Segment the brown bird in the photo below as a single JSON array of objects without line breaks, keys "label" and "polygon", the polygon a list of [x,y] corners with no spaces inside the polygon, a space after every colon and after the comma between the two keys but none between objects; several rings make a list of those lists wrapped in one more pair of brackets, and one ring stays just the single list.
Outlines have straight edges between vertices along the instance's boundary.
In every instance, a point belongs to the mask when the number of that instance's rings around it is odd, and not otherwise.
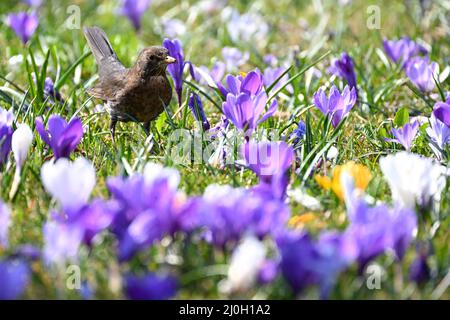
[{"label": "brown bird", "polygon": [[166,75],[166,65],[176,62],[174,58],[170,57],[167,49],[159,46],[153,46],[143,49],[140,53],[134,66],[126,69],[119,60],[104,31],[97,27],[85,27],[84,33],[99,68],[99,83],[88,91],[93,97],[103,100],[110,115],[110,130],[114,143],[115,129],[117,121],[127,122],[131,121],[144,123],[145,130],[149,133],[150,122],[159,116],[170,102],[172,95],[172,89]]}]

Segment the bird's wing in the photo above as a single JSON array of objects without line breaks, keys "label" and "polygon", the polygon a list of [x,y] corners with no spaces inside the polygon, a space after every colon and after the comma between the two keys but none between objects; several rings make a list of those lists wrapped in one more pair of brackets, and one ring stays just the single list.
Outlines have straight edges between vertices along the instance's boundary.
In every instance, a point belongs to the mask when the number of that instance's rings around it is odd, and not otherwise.
[{"label": "bird's wing", "polygon": [[88,93],[97,98],[106,101],[116,100],[120,96],[122,91],[126,86],[126,81],[127,73],[128,69],[124,69],[120,70],[109,70],[112,72],[106,72],[101,76],[97,85],[88,90]]}]

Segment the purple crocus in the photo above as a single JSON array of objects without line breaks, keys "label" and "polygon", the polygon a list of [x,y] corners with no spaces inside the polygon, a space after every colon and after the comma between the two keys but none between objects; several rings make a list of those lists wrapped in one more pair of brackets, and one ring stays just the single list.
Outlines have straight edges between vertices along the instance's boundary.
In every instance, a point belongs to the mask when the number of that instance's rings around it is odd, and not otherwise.
[{"label": "purple crocus", "polygon": [[24,292],[27,286],[30,279],[31,271],[27,263],[17,259],[12,259],[10,260],[0,260],[0,300],[11,300],[18,299]]},{"label": "purple crocus", "polygon": [[56,101],[62,104],[64,104],[64,101],[61,96],[60,92],[56,90],[54,84],[53,80],[49,77],[46,77],[44,84],[44,98],[49,98],[51,102],[55,102]]},{"label": "purple crocus", "polygon": [[417,227],[417,217],[414,211],[408,208],[399,207],[389,208],[383,204],[379,204],[373,207],[368,206],[365,201],[358,197],[352,188],[347,188],[346,195],[346,200],[347,212],[350,222],[345,234],[352,243],[356,244],[358,252],[357,257],[360,272],[362,272],[367,264],[379,255],[389,250],[393,250],[398,259],[402,259],[407,248],[414,237]]},{"label": "purple crocus", "polygon": [[297,128],[293,130],[291,134],[289,135],[289,139],[292,140],[294,145],[296,145],[303,139],[306,134],[306,125],[304,121],[302,120],[298,122],[297,127]]},{"label": "purple crocus", "polygon": [[420,54],[426,54],[427,50],[409,38],[408,37],[404,37],[398,40],[391,40],[383,39],[383,45],[385,50],[388,56],[396,63],[398,63],[404,66],[407,64],[410,59]]},{"label": "purple crocus", "polygon": [[319,285],[321,298],[327,298],[340,272],[344,270],[353,260],[356,254],[356,248],[345,236],[334,233],[325,233],[320,236],[318,240],[313,240],[309,234],[297,233],[287,233],[277,238],[277,243],[281,256],[280,268],[283,276],[296,294],[300,293],[307,287],[313,285]]},{"label": "purple crocus", "polygon": [[34,33],[38,26],[39,22],[37,14],[33,13],[29,14],[25,12],[21,12],[17,13],[8,14],[6,22],[21,39],[24,44],[26,44]]},{"label": "purple crocus", "polygon": [[190,73],[195,80],[195,73],[193,65],[188,61],[184,61],[184,55],[182,46],[180,41],[176,39],[174,40],[166,39],[163,41],[163,45],[169,52],[170,56],[176,59],[176,61],[168,66],[168,71],[172,78],[174,82],[175,90],[177,94],[179,106],[181,106],[182,102],[183,76],[184,69],[187,63],[190,68]]},{"label": "purple crocus", "polygon": [[401,144],[405,149],[405,150],[410,151],[411,149],[412,143],[416,136],[419,128],[419,124],[418,121],[413,121],[415,122],[405,124],[402,128],[397,129],[393,128],[391,130],[392,133],[395,138],[393,139],[384,139],[387,141]]},{"label": "purple crocus", "polygon": [[228,72],[240,70],[238,69],[247,62],[249,58],[249,54],[248,52],[242,53],[239,49],[232,47],[225,47],[222,49],[222,53],[223,59],[225,63],[226,69]]},{"label": "purple crocus", "polygon": [[114,177],[107,180],[108,189],[121,208],[117,213],[111,227],[119,240],[118,254],[120,262],[130,259],[139,250],[151,246],[155,241],[159,241],[165,236],[171,236],[180,231],[192,231],[196,226],[196,203],[187,199],[178,191],[179,173],[175,170],[151,163],[146,165],[143,174],[136,174],[128,178]]},{"label": "purple crocus", "polygon": [[283,230],[288,218],[290,214],[289,209],[283,202],[240,188],[233,188],[229,186],[209,185],[202,198],[200,207],[198,208],[200,225],[206,229],[205,234],[205,239],[220,248],[225,249],[227,245],[234,246],[245,235],[251,235],[261,239],[269,235],[274,236],[278,234]]},{"label": "purple crocus", "polygon": [[450,127],[436,117],[435,113],[432,113],[429,119],[430,126],[426,128],[427,134],[432,141],[429,145],[439,160],[443,158],[443,150],[445,150],[446,145],[450,144]]},{"label": "purple crocus", "polygon": [[21,1],[32,7],[38,7],[42,4],[42,0],[23,0]]},{"label": "purple crocus", "polygon": [[229,74],[226,78],[227,88],[222,86],[220,89],[226,98],[222,106],[224,114],[239,130],[243,131],[248,139],[253,131],[258,125],[266,120],[276,112],[278,104],[274,99],[266,112],[265,109],[268,99],[267,93],[264,91],[262,75],[258,72],[252,71],[244,77],[236,77]]},{"label": "purple crocus", "polygon": [[433,112],[434,116],[448,127],[450,127],[450,98],[449,98],[444,102],[437,102],[434,107]]},{"label": "purple crocus", "polygon": [[48,221],[43,228],[44,246],[43,253],[43,257],[46,264],[64,265],[67,261],[76,262],[78,258],[78,252],[83,240],[83,230],[79,225],[56,221]]},{"label": "purple crocus", "polygon": [[134,300],[166,300],[171,298],[176,295],[178,284],[177,279],[172,276],[163,276],[152,273],[150,273],[144,276],[136,276],[130,275],[126,276],[126,280],[125,284],[126,288],[126,293],[128,298]]},{"label": "purple crocus", "polygon": [[427,259],[429,254],[427,249],[425,245],[420,245],[422,246],[418,246],[415,259],[414,259],[409,268],[409,279],[419,284],[425,283],[427,281],[431,278],[431,273],[430,268],[427,262]]},{"label": "purple crocus", "polygon": [[188,105],[196,121],[200,121],[202,124],[203,130],[206,131],[210,129],[210,124],[207,119],[204,111],[202,103],[200,98],[197,94],[193,93],[192,93],[190,98],[189,101]]},{"label": "purple crocus", "polygon": [[46,131],[41,117],[37,117],[35,121],[37,131],[44,142],[52,148],[56,159],[63,158],[69,158],[71,152],[75,150],[83,135],[83,127],[80,119],[76,118],[71,119],[69,123],[64,119],[58,115],[51,115],[48,121],[48,131]]},{"label": "purple crocus", "polygon": [[314,95],[314,102],[316,107],[325,115],[329,117],[334,128],[336,128],[342,120],[349,112],[355,104],[357,99],[356,90],[354,87],[350,90],[348,86],[346,86],[341,94],[334,84],[329,91],[329,96],[327,97],[323,89],[321,87]]},{"label": "purple crocus", "polygon": [[122,3],[120,10],[119,8],[119,13],[127,17],[133,25],[136,31],[141,30],[141,20],[143,15],[147,10],[151,4],[151,0],[123,0]]},{"label": "purple crocus", "polygon": [[331,65],[329,69],[329,72],[341,78],[345,79],[350,88],[355,88],[357,94],[358,94],[356,77],[353,60],[346,52],[342,53],[342,54],[340,59],[336,59],[332,60]]},{"label": "purple crocus", "polygon": [[435,88],[436,84],[434,82],[438,80],[439,72],[439,65],[435,62],[430,63],[428,57],[413,57],[408,63],[406,67],[406,73],[409,78],[413,84],[417,86],[422,92],[427,92],[431,91]]},{"label": "purple crocus", "polygon": [[1,171],[8,158],[9,153],[11,152],[12,136],[14,131],[12,126],[14,118],[14,114],[11,112],[4,109],[0,108],[0,171]]},{"label": "purple crocus", "polygon": [[[279,67],[277,68],[273,67],[269,67],[264,70],[263,77],[264,85],[266,88],[274,84],[277,79],[287,70],[283,67]],[[288,73],[284,75],[284,76],[279,79],[277,83],[273,86],[272,90],[275,92],[276,91],[284,85],[289,79]],[[289,93],[293,93],[293,89],[292,85],[288,84],[285,88]]]}]

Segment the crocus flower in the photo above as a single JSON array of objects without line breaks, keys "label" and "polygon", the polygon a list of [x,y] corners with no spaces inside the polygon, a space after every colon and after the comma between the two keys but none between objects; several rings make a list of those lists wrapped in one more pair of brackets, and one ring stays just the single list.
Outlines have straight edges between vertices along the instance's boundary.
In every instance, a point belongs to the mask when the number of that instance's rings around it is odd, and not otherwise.
[{"label": "crocus flower", "polygon": [[329,70],[331,73],[341,78],[345,79],[350,88],[355,88],[356,94],[358,93],[357,88],[356,76],[354,68],[353,60],[346,52],[342,53],[342,54],[340,59],[334,59],[331,63]]},{"label": "crocus flower", "polygon": [[147,10],[151,4],[151,0],[123,0],[122,3],[120,10],[119,8],[119,13],[127,17],[133,25],[136,31],[140,30],[141,26],[141,20],[143,15]]},{"label": "crocus flower", "polygon": [[431,158],[425,158],[418,155],[406,152],[399,152],[393,155],[389,155],[380,159],[380,167],[390,187],[394,201],[407,208],[414,208],[416,203],[422,206],[428,206],[432,200],[439,201],[441,192],[445,186],[446,177],[445,176],[445,167],[434,163]]},{"label": "crocus flower", "polygon": [[437,102],[434,107],[433,112],[434,116],[448,127],[450,127],[450,98],[448,98],[446,102]]},{"label": "crocus flower", "polygon": [[393,128],[391,130],[392,133],[395,138],[393,139],[384,139],[387,141],[401,144],[407,151],[411,150],[412,143],[416,136],[419,128],[419,124],[418,121],[414,121],[413,123],[409,123],[405,124],[402,128],[397,129]]},{"label": "crocus flower", "polygon": [[429,145],[435,154],[439,158],[437,159],[442,159],[443,155],[443,151],[445,150],[446,145],[450,144],[450,127],[437,118],[435,113],[433,112],[429,118],[430,126],[426,128],[427,135],[429,136],[432,142]]},{"label": "crocus flower", "polygon": [[21,124],[15,131],[12,136],[12,149],[16,162],[17,168],[19,168],[19,173],[25,161],[33,139],[33,134],[30,128],[27,124]]},{"label": "crocus flower", "polygon": [[174,40],[166,39],[163,41],[163,45],[169,52],[170,56],[176,59],[176,61],[170,64],[167,68],[169,73],[173,79],[176,93],[178,98],[179,106],[181,106],[182,100],[183,78],[183,71],[187,63],[190,67],[190,72],[193,78],[195,78],[195,74],[193,66],[189,61],[185,61],[182,46],[180,41],[176,39]]},{"label": "crocus flower", "polygon": [[78,258],[78,252],[83,240],[83,231],[79,225],[60,222],[58,221],[50,221],[45,224],[43,228],[44,246],[43,253],[43,257],[46,264],[62,265],[69,261],[72,262],[76,262]]},{"label": "crocus flower", "polygon": [[200,213],[200,225],[206,227],[205,239],[220,248],[224,249],[229,245],[233,246],[245,235],[252,235],[259,239],[269,235],[274,236],[283,230],[289,216],[289,209],[283,202],[240,188],[234,188],[227,186],[210,185],[206,189],[201,200],[201,206],[197,209]]},{"label": "crocus flower", "polygon": [[[287,70],[283,67],[279,67],[277,68],[271,67],[269,67],[264,70],[263,77],[264,84],[266,88],[274,84],[277,79]],[[277,83],[272,87],[273,93],[274,92],[283,86],[289,79],[289,78],[288,74],[286,74],[281,78],[279,79]],[[288,84],[285,88],[289,93],[293,93],[293,89],[292,85]]]},{"label": "crocus flower", "polygon": [[252,189],[255,191],[273,197],[276,199],[284,199],[289,179],[286,173],[295,158],[293,148],[283,141],[278,142],[262,142],[258,143],[250,142],[245,144],[242,148],[242,153],[248,167],[257,174],[260,179],[260,184]]},{"label": "crocus flower", "polygon": [[36,13],[29,14],[25,12],[20,12],[15,14],[9,14],[7,17],[7,23],[13,30],[21,39],[24,44],[26,44],[34,33],[37,28],[39,24],[38,17]]},{"label": "crocus flower", "polygon": [[23,0],[21,1],[32,7],[38,7],[42,4],[42,0]]},{"label": "crocus flower", "polygon": [[138,300],[166,300],[172,298],[176,293],[178,285],[176,278],[169,276],[163,276],[152,273],[150,273],[144,276],[136,276],[130,275],[126,276],[126,280],[125,285],[126,289],[126,293],[129,299]]},{"label": "crocus flower", "polygon": [[240,130],[244,132],[247,139],[256,128],[258,124],[263,122],[275,113],[278,105],[275,99],[266,111],[265,110],[268,98],[266,93],[263,88],[263,82],[262,75],[256,71],[252,71],[245,76],[245,78],[228,75],[226,79],[228,89],[222,87],[221,90],[227,98],[223,103],[222,108],[225,116]]},{"label": "crocus flower", "polygon": [[87,203],[87,201],[95,185],[95,169],[89,161],[81,157],[72,162],[64,158],[55,161],[50,161],[43,164],[41,170],[41,176],[44,187],[61,206],[66,210],[76,210]]},{"label": "crocus flower", "polygon": [[318,240],[312,239],[310,235],[301,233],[288,233],[282,235],[277,239],[277,243],[281,256],[280,269],[284,277],[295,293],[299,293],[307,287],[311,285],[320,285],[320,298],[327,298],[340,272],[344,270],[353,260],[356,253],[356,247],[342,235],[331,233],[325,233],[320,236]]},{"label": "crocus flower", "polygon": [[0,108],[0,170],[2,169],[8,158],[8,156],[11,150],[12,137],[13,133],[13,128],[12,126],[14,118],[14,114],[11,112]]},{"label": "crocus flower", "polygon": [[439,65],[435,62],[430,63],[428,58],[415,57],[409,61],[406,67],[406,73],[409,78],[413,84],[417,86],[422,92],[427,92],[432,91],[435,87],[435,79],[437,82],[439,75]]},{"label": "crocus flower", "polygon": [[420,53],[425,54],[427,53],[426,49],[419,45],[408,37],[404,37],[398,40],[391,40],[383,39],[383,45],[385,50],[387,54],[395,63],[399,63],[403,66],[412,58],[420,54]]},{"label": "crocus flower", "polygon": [[13,198],[16,193],[18,186],[20,182],[21,174],[21,170],[24,164],[33,139],[33,134],[31,130],[27,124],[22,124],[14,131],[12,138],[12,149],[16,162],[16,168],[12,186],[10,192],[10,198]]},{"label": "crocus flower", "polygon": [[427,262],[428,254],[427,249],[419,246],[416,251],[416,256],[409,268],[409,279],[419,284],[423,283],[427,281],[431,278],[431,272]]},{"label": "crocus flower", "polygon": [[164,30],[164,34],[168,37],[173,38],[179,37],[185,34],[187,29],[186,25],[180,20],[178,19],[162,19],[162,25]]},{"label": "crocus flower", "polygon": [[258,284],[263,285],[265,285],[271,282],[275,279],[278,274],[279,268],[279,264],[277,261],[271,260],[265,260],[259,270],[258,276],[257,279]]},{"label": "crocus flower", "polygon": [[259,272],[265,261],[266,251],[267,251],[263,243],[254,237],[247,237],[234,249],[231,259],[228,271],[227,281],[232,292],[249,290],[256,282]]},{"label": "crocus flower", "polygon": [[372,177],[370,170],[365,166],[361,164],[358,164],[352,161],[349,161],[343,165],[339,165],[335,166],[332,172],[332,178],[325,176],[316,175],[315,179],[318,184],[326,190],[331,190],[342,200],[344,200],[344,186],[342,183],[342,176],[344,173],[350,175],[354,180],[354,187],[363,192],[367,187]]},{"label": "crocus flower", "polygon": [[53,80],[49,77],[46,77],[44,84],[44,98],[49,98],[51,102],[55,103],[54,102],[56,101],[60,103],[64,104],[64,101],[61,96],[60,92],[59,92],[55,89]]},{"label": "crocus flower", "polygon": [[27,286],[30,279],[30,274],[31,272],[29,267],[26,263],[16,259],[9,260],[0,260],[0,282],[1,286],[0,293],[0,300],[11,300],[18,299],[24,292]]},{"label": "crocus flower", "polygon": [[195,202],[188,201],[184,195],[177,189],[180,177],[178,171],[155,164],[149,162],[144,169],[144,174],[136,174],[125,179],[120,177],[109,178],[107,184],[109,191],[122,208],[117,214],[112,225],[112,230],[119,239],[119,261],[127,261],[139,250],[147,247],[160,240],[165,236],[171,236],[180,231],[189,232],[196,227],[196,217]]},{"label": "crocus flower", "polygon": [[297,128],[293,130],[291,134],[289,135],[289,139],[292,140],[294,145],[296,145],[303,139],[306,134],[306,125],[304,121],[302,120],[298,122],[297,127]]},{"label": "crocus flower", "polygon": [[225,62],[226,70],[229,72],[240,70],[238,69],[247,62],[249,58],[249,54],[248,52],[242,53],[239,49],[232,47],[224,47],[222,50],[222,54],[224,62]]},{"label": "crocus flower", "polygon": [[52,148],[56,159],[63,158],[69,158],[71,152],[75,150],[83,135],[83,127],[80,119],[74,118],[68,123],[63,118],[58,115],[51,115],[48,121],[48,131],[46,131],[41,117],[37,117],[35,121],[37,131],[44,142]]},{"label": "crocus flower", "polygon": [[336,128],[342,120],[349,112],[352,109],[356,102],[357,97],[355,87],[350,90],[348,86],[346,86],[341,94],[337,88],[333,85],[329,92],[328,98],[324,92],[321,87],[314,95],[314,102],[316,107],[325,115],[329,117],[334,128]]},{"label": "crocus flower", "polygon": [[11,224],[11,216],[10,211],[8,206],[0,200],[0,247],[5,247],[5,249],[8,245],[8,242],[9,228]]},{"label": "crocus flower", "polygon": [[203,130],[206,131],[210,129],[210,125],[206,117],[200,97],[196,94],[192,93],[190,98],[189,101],[188,105],[196,121],[200,121],[202,124]]}]

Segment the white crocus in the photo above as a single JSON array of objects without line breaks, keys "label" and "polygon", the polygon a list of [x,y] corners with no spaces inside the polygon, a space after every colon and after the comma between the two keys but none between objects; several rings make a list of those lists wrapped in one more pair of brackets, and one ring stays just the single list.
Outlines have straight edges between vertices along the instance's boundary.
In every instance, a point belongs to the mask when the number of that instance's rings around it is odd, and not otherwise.
[{"label": "white crocus", "polygon": [[21,170],[24,164],[31,146],[33,138],[33,134],[30,128],[27,124],[20,124],[14,132],[12,136],[11,148],[16,162],[16,169],[14,177],[12,186],[10,190],[10,198],[13,198],[17,191],[18,187],[20,183],[21,175]]},{"label": "white crocus", "polygon": [[266,254],[266,249],[262,242],[253,237],[246,237],[240,245],[233,252],[228,272],[228,283],[230,290],[234,292],[239,291],[244,291],[250,289],[256,281],[259,271],[265,260]]},{"label": "white crocus", "polygon": [[91,162],[84,158],[81,157],[72,162],[65,158],[61,158],[55,162],[51,161],[44,163],[41,169],[41,177],[45,188],[52,196],[56,200],[66,209],[75,209],[83,205],[87,202],[96,182],[96,177],[95,170]]},{"label": "white crocus", "polygon": [[420,205],[428,205],[431,200],[440,201],[440,196],[446,182],[446,169],[441,165],[434,163],[432,159],[419,156],[419,155],[406,152],[400,152],[393,155],[389,155],[380,159],[380,167],[390,187],[394,201],[408,208],[414,208],[416,203]]}]

